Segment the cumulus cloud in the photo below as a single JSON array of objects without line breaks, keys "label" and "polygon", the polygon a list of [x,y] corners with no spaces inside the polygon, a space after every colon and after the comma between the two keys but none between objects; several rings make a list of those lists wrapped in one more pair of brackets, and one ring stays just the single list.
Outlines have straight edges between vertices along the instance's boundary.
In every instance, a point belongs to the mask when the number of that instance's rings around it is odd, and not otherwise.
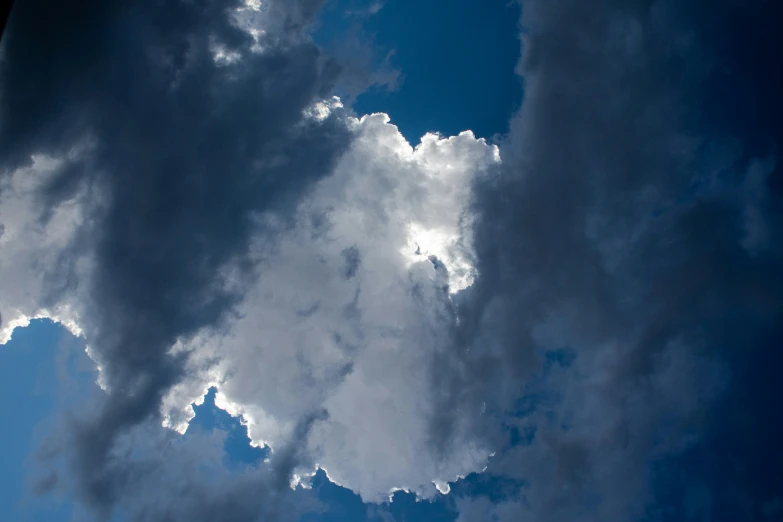
[{"label": "cumulus cloud", "polygon": [[69,160],[38,155],[33,157],[30,165],[19,169],[3,179],[0,188],[0,244],[3,254],[0,261],[0,344],[6,343],[10,338],[14,328],[27,325],[30,319],[41,316],[56,318],[68,327],[72,333],[79,335],[78,320],[67,302],[47,302],[41,298],[50,292],[46,286],[58,280],[46,275],[56,273],[62,261],[61,255],[74,239],[84,218],[83,209],[74,199],[51,210],[48,216],[43,215],[41,190],[56,178],[58,170]]},{"label": "cumulus cloud", "polygon": [[[253,440],[273,447],[272,467],[280,484],[311,472],[316,464],[369,500],[383,500],[396,488],[434,496],[436,485],[484,467],[490,450],[466,438],[432,453],[427,424],[431,409],[428,363],[450,343],[456,319],[452,297],[473,282],[472,216],[468,209],[472,183],[500,162],[498,150],[468,131],[448,139],[429,133],[414,149],[382,113],[355,119],[326,96],[338,69],[300,33],[316,11],[318,2],[225,5],[169,3],[123,9],[102,5],[55,12],[30,2],[15,12],[4,48],[2,97],[4,260],[8,289],[2,300],[7,333],[30,316],[55,316],[86,337],[106,395],[95,416],[75,423],[70,456],[80,498],[102,514],[127,505],[129,495],[141,495],[163,514],[170,510],[139,487],[138,467],[117,446],[162,411],[166,424],[183,432],[190,417],[189,404],[214,383],[220,387],[218,403],[246,420]],[[51,24],[42,37],[33,37],[28,27]]]},{"label": "cumulus cloud", "polygon": [[[283,219],[277,212],[258,213],[247,260],[253,267],[252,284],[242,288],[242,299],[221,329],[204,328],[193,338],[173,342],[175,354],[188,353],[182,378],[163,399],[165,424],[183,433],[192,415],[191,402],[199,402],[209,385],[219,384],[218,405],[246,420],[253,443],[270,445],[278,459],[292,450],[291,471],[305,477],[318,465],[329,472],[330,478],[355,490],[367,500],[384,501],[394,489],[406,489],[428,498],[449,481],[484,468],[490,451],[467,438],[431,453],[427,421],[431,417],[428,363],[449,344],[456,320],[452,296],[472,284],[474,276],[469,205],[471,185],[500,163],[499,151],[468,131],[449,139],[428,133],[414,149],[382,113],[356,118],[342,115],[354,139],[329,176],[315,183],[291,215]],[[22,206],[30,211],[13,213],[17,219],[26,218],[22,233],[41,220],[32,212],[40,206],[40,191],[30,190],[23,194],[9,191],[10,211]],[[304,112],[313,120],[325,120],[342,109],[338,100],[317,103]],[[47,245],[44,237],[14,235],[37,247],[36,253],[19,250],[25,262]],[[45,181],[57,170],[53,161],[47,170],[19,169],[11,180],[33,172]],[[68,252],[72,237],[64,234],[51,250],[57,254]],[[28,276],[28,289],[45,286],[45,278],[38,273]],[[55,210],[84,211],[75,198]],[[101,345],[94,343],[86,332],[96,359],[101,360]],[[78,306],[84,296],[74,291],[67,301]],[[112,394],[112,377],[103,371],[102,380]],[[303,419],[309,419],[307,433],[298,435]],[[233,267],[225,271],[228,282],[237,277]],[[123,464],[112,461],[116,452],[111,449],[110,468]],[[299,440],[300,446],[295,452],[290,440]],[[78,218],[68,226],[78,230]],[[26,264],[10,258],[18,267]],[[80,276],[89,281],[89,271]]]},{"label": "cumulus cloud", "polygon": [[472,282],[469,200],[473,179],[499,163],[498,150],[467,132],[448,139],[429,134],[413,149],[383,114],[377,114],[350,120],[356,137],[331,176],[318,182],[311,193],[300,202],[293,226],[274,234],[271,241],[264,236],[253,246],[259,268],[257,284],[248,289],[226,336],[198,341],[192,374],[200,377],[175,389],[166,402],[172,409],[168,421],[183,430],[189,414],[175,410],[178,403],[186,406],[195,398],[188,393],[203,394],[205,383],[219,383],[218,403],[234,414],[243,414],[254,442],[274,447],[286,440],[299,417],[323,409],[326,417],[315,422],[306,445],[313,459],[328,472],[331,479],[360,493],[365,500],[383,501],[394,488],[404,488],[428,497],[435,493],[434,480],[452,480],[484,467],[489,450],[465,439],[439,453],[431,453],[426,420],[432,415],[427,363],[449,344],[455,318],[451,296]]}]

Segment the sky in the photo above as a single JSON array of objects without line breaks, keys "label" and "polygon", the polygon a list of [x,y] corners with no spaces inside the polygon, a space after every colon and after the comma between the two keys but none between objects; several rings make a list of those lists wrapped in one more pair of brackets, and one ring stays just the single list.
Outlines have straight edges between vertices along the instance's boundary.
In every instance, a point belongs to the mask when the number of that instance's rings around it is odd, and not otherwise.
[{"label": "sky", "polygon": [[[377,68],[369,87],[355,94],[354,110],[359,114],[383,112],[394,116],[394,123],[409,142],[415,143],[427,132],[455,135],[470,129],[478,136],[491,138],[508,132],[509,116],[520,107],[523,80],[514,72],[520,53],[519,26],[520,5],[503,0],[481,2],[434,0],[419,2],[404,0],[372,4],[384,7],[368,17],[352,2],[343,0],[326,4],[314,37],[320,45],[348,61],[362,57]],[[493,96],[485,96],[490,87]],[[350,17],[345,12],[357,12]]]},{"label": "sky", "polygon": [[0,42],[0,410],[0,521],[40,522],[415,522],[676,522],[783,521],[783,422],[780,418],[783,325],[781,127],[780,6],[771,1],[631,0],[416,1],[408,0],[154,0],[125,5],[90,0],[71,6],[49,0],[16,0]]}]

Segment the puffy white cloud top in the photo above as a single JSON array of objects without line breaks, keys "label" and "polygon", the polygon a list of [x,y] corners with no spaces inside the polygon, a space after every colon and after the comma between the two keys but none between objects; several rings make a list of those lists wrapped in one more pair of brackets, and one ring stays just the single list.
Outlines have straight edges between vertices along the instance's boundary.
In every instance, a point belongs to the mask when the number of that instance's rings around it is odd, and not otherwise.
[{"label": "puffy white cloud top", "polygon": [[[321,181],[300,206],[293,226],[280,223],[276,234],[259,236],[255,249],[260,268],[257,286],[247,289],[240,313],[224,337],[200,339],[194,349],[193,370],[201,377],[176,387],[168,398],[169,422],[180,430],[186,427],[189,405],[212,383],[219,384],[218,405],[245,418],[253,442],[275,447],[285,440],[301,417],[324,409],[328,416],[314,424],[307,443],[314,461],[328,471],[331,479],[358,492],[366,500],[382,501],[394,488],[403,488],[428,497],[436,492],[433,481],[444,482],[483,468],[489,452],[464,440],[445,450],[432,448],[428,440],[430,358],[449,345],[451,292],[468,286],[472,280],[469,201],[472,180],[500,161],[497,149],[468,131],[447,139],[429,133],[416,148],[411,147],[385,114],[373,114],[353,121],[358,138],[336,168],[335,175]],[[264,216],[267,225],[275,223],[272,216]]]}]

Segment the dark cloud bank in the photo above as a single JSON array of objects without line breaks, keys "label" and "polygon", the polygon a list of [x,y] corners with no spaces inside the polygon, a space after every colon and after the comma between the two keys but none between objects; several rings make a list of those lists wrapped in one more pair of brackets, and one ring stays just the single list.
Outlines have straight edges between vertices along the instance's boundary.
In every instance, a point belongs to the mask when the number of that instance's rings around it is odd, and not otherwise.
[{"label": "dark cloud bank", "polygon": [[491,181],[479,185],[475,205],[480,217],[476,232],[480,279],[461,302],[461,355],[433,366],[445,414],[433,421],[435,441],[445,441],[456,412],[479,407],[482,400],[501,422],[476,428],[504,449],[492,460],[488,472],[518,481],[501,506],[466,501],[465,518],[515,520],[782,520],[783,423],[779,418],[782,318],[780,217],[781,70],[776,21],[781,19],[780,6],[772,2],[649,2],[533,0],[522,2],[524,103],[501,150],[505,164]]},{"label": "dark cloud bank", "polygon": [[[90,213],[80,237],[52,279],[52,302],[73,289],[69,273],[82,254],[94,258],[84,327],[111,390],[96,416],[76,423],[72,461],[79,497],[99,514],[107,517],[117,505],[131,506],[130,515],[145,520],[173,520],[164,505],[151,511],[134,497],[136,487],[158,471],[133,466],[116,453],[123,435],[158,414],[161,398],[181,376],[185,356],[170,355],[170,346],[204,327],[218,328],[242,295],[222,277],[226,265],[234,266],[240,285],[253,274],[245,261],[255,214],[273,210],[284,217],[310,182],[326,175],[351,138],[342,120],[331,117],[319,122],[302,117],[304,108],[329,92],[340,69],[301,34],[322,2],[310,0],[265,3],[269,36],[266,53],[252,53],[253,37],[232,24],[228,11],[240,3],[227,1],[61,2],[28,0],[15,3],[5,36],[0,74],[0,162],[5,173],[29,162],[33,153],[69,158],[41,195],[43,221],[57,204],[85,192]],[[284,449],[270,476],[238,479],[225,498],[186,489],[171,494],[182,502],[177,520],[255,520],[269,497],[284,490],[297,452]],[[235,64],[219,64],[212,58],[215,45],[242,56]]]},{"label": "dark cloud bank", "polygon": [[[781,8],[774,3],[527,0],[522,2],[524,103],[502,148],[503,166],[476,189],[478,282],[459,296],[454,350],[433,362],[433,397],[442,404],[432,423],[433,444],[448,444],[452,423],[486,407],[474,430],[499,449],[487,471],[505,492],[490,503],[462,500],[463,519],[648,521],[783,520],[783,422],[778,417],[781,383],[780,169],[781,77],[776,31]],[[242,278],[252,278],[252,267],[242,264],[257,211],[286,212],[310,182],[326,175],[351,138],[340,119],[302,120],[302,111],[314,98],[328,94],[339,71],[299,31],[316,13],[319,1],[273,3],[276,35],[271,53],[251,54],[252,39],[227,22],[225,2],[81,2],[74,5],[28,0],[17,2],[8,24],[0,73],[0,160],[4,172],[26,163],[32,153],[63,154],[79,145],[85,151],[66,163],[42,195],[42,213],[83,189],[94,200],[81,240],[64,259],[51,300],[68,291],[70,263],[85,252],[95,257],[86,330],[112,390],[96,417],[77,424],[72,465],[80,498],[102,515],[140,494],[139,484],[158,471],[157,459],[134,467],[117,452],[127,434],[157,415],[162,395],[179,379],[184,363],[167,348],[204,327],[219,328],[242,295],[220,277],[222,266],[235,262]],[[141,520],[256,520],[263,509],[268,519],[293,506],[280,500],[297,453],[294,440],[269,475],[242,475],[215,489],[195,484],[171,470],[183,483],[175,505],[155,499],[130,514]],[[208,49],[214,40],[244,57],[234,65],[217,66]],[[303,419],[297,434],[303,438],[312,419]]]}]

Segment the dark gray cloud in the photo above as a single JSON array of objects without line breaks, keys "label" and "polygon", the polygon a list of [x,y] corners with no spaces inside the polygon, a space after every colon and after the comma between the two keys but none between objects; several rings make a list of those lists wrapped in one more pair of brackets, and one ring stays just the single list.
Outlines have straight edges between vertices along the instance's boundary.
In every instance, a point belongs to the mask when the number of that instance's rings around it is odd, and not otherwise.
[{"label": "dark gray cloud", "polygon": [[[0,172],[4,175],[31,162],[31,154],[67,158],[41,194],[41,220],[51,219],[53,208],[80,193],[88,213],[80,235],[53,275],[49,300],[52,304],[74,289],[73,264],[86,257],[92,264],[89,280],[80,282],[89,298],[82,315],[85,331],[110,391],[94,419],[80,425],[73,459],[80,497],[99,512],[108,514],[124,493],[125,471],[113,451],[119,436],[158,413],[162,397],[182,376],[186,354],[172,355],[169,348],[203,328],[219,328],[241,298],[241,282],[252,277],[253,268],[246,259],[251,234],[259,230],[255,217],[266,210],[285,216],[311,182],[327,175],[351,139],[342,119],[333,116],[320,120],[303,117],[303,111],[315,100],[328,94],[340,69],[300,33],[320,7],[320,0],[265,3],[268,31],[264,53],[252,52],[253,37],[233,24],[230,12],[239,1],[154,1],[125,4],[97,1],[70,3],[28,0],[15,4],[3,42],[0,75]],[[213,57],[217,48],[238,60],[222,63]],[[233,268],[233,282],[225,278],[227,267]]]},{"label": "dark gray cloud", "polygon": [[[210,431],[191,430],[184,436],[170,431],[154,421],[140,423],[124,431],[115,441],[106,467],[121,491],[111,508],[124,519],[135,521],[186,521],[190,522],[211,521],[254,522],[261,520],[296,520],[301,514],[321,511],[322,507],[307,489],[290,487],[294,467],[307,461],[300,449],[317,415],[302,419],[289,442],[270,457],[270,461],[238,468],[226,465],[225,433],[217,429]],[[39,456],[51,468],[60,466],[60,473],[47,473],[34,485],[40,494],[73,493],[73,486],[63,479],[67,472],[64,468],[62,445],[73,444],[72,430],[66,430],[66,439],[50,440],[47,451]],[[106,519],[109,513],[92,510],[96,520]]]},{"label": "dark gray cloud", "polygon": [[0,37],[1,39],[4,32],[13,2],[9,1],[4,3],[0,9]]},{"label": "dark gray cloud", "polygon": [[[476,186],[478,282],[459,297],[458,351],[433,366],[436,397],[443,402],[432,426],[435,443],[445,444],[457,416],[468,416],[485,402],[487,408],[476,429],[503,449],[490,463],[489,472],[521,479],[526,485],[511,503],[498,508],[494,515],[535,520],[649,520],[758,519],[780,492],[779,459],[762,460],[761,452],[776,451],[771,434],[763,450],[753,440],[782,430],[771,416],[780,388],[767,369],[781,362],[780,195],[779,173],[780,79],[770,3],[748,7],[736,2],[529,1],[522,1],[524,102],[501,149],[504,164],[494,176]],[[691,488],[665,486],[675,479]]]},{"label": "dark gray cloud", "polygon": [[347,279],[353,278],[356,274],[361,263],[361,258],[359,250],[356,246],[352,246],[346,248],[341,251],[341,254],[345,262],[344,272],[343,276]]}]

